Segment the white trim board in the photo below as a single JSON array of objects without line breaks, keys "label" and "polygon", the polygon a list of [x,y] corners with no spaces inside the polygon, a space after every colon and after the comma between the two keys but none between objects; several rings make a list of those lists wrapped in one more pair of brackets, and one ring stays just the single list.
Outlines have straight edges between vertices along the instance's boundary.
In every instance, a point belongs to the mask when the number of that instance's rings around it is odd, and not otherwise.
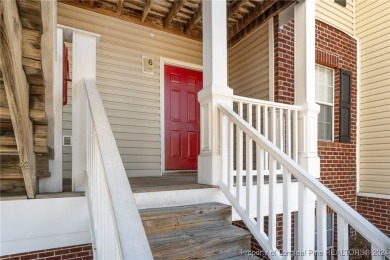
[{"label": "white trim board", "polygon": [[165,92],[164,91],[165,87],[164,84],[165,80],[164,71],[164,66],[167,65],[171,65],[192,70],[199,71],[203,71],[203,67],[204,66],[195,64],[168,58],[160,57],[160,129],[161,139],[160,137],[161,143],[161,153],[160,151],[161,157],[161,174],[163,175],[165,172],[165,107],[164,96]]},{"label": "white trim board", "polygon": [[390,195],[384,194],[380,194],[368,193],[358,192],[357,195],[359,197],[367,197],[372,198],[385,199],[389,199],[390,201]]},{"label": "white trim board", "polygon": [[36,199],[32,200],[20,200],[0,201],[1,222],[0,255],[4,255],[35,251],[47,249],[91,243],[89,224],[89,217],[86,197],[71,197],[67,198]]}]

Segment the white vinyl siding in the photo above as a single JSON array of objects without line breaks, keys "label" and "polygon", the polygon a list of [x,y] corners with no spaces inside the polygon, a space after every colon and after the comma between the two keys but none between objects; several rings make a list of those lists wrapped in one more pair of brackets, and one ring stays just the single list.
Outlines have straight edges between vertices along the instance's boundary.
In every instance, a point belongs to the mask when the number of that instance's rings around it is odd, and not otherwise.
[{"label": "white vinyl siding", "polygon": [[[164,57],[198,65],[202,65],[202,43],[159,31],[155,31],[155,36],[151,37],[152,29],[132,24],[128,22],[59,3],[58,8],[58,23],[72,27],[100,34],[101,38],[97,48],[97,84],[128,176],[156,176],[161,174],[161,128],[160,115],[164,110],[160,106],[160,58]],[[154,59],[154,75],[143,74],[141,68],[142,56],[147,56]],[[65,154],[64,171],[70,171],[71,163],[69,155]],[[70,121],[64,121],[64,130],[70,127]]]},{"label": "white vinyl siding", "polygon": [[[350,35],[354,35],[354,15],[353,10],[354,0],[347,0],[347,5],[343,6],[339,4],[333,0],[316,0],[316,18],[334,27],[339,29],[344,32]],[[373,2],[372,0],[367,2]]]},{"label": "white vinyl siding", "polygon": [[268,27],[266,22],[266,25],[256,30],[229,49],[229,85],[233,90],[235,95],[261,99],[265,100],[269,100],[269,66]]},{"label": "white vinyl siding", "polygon": [[360,192],[368,193],[385,194],[390,195],[390,98],[390,42],[387,35],[390,35],[390,1],[384,0],[372,1],[356,0],[356,32],[361,44],[361,78],[360,101],[360,186]]}]

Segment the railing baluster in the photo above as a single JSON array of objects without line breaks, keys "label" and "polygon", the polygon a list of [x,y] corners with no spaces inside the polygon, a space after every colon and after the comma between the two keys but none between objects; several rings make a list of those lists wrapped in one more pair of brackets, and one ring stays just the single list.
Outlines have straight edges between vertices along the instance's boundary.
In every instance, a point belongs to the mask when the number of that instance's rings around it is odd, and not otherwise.
[{"label": "railing baluster", "polygon": [[[268,139],[269,139],[268,128],[269,126],[268,121],[268,108],[269,107],[265,106],[263,108],[263,128],[264,136]],[[265,160],[264,166],[265,170],[269,170],[268,163],[268,153],[266,152],[264,152]]]},{"label": "railing baluster", "polygon": [[[222,183],[220,187],[237,212],[265,251],[274,253],[275,259],[282,259],[281,253],[276,249],[276,213],[275,204],[277,180],[277,165],[282,165],[283,179],[283,253],[291,252],[291,220],[292,186],[298,186],[298,216],[294,221],[297,226],[297,243],[294,249],[301,254],[296,259],[315,259],[314,248],[315,218],[317,218],[318,239],[317,244],[317,258],[326,259],[326,222],[327,218],[326,213],[327,205],[336,212],[338,219],[338,241],[339,259],[348,259],[348,223],[368,240],[372,243],[373,259],[384,259],[377,253],[390,247],[390,239],[360,215],[301,167],[297,164],[298,114],[299,107],[280,104],[274,106],[268,102],[253,102],[245,98],[238,98],[238,115],[224,104],[218,104],[219,110],[229,118],[229,128],[233,129],[232,125],[236,125],[236,150],[237,180],[236,195]],[[249,143],[256,143],[257,196],[256,211],[257,223],[255,224],[248,211],[253,200],[242,204],[243,195],[241,191],[242,186],[243,156],[243,136],[244,132],[246,140],[246,163],[247,177],[251,175],[251,151]],[[264,174],[269,170],[269,215],[268,238],[264,231],[264,200],[267,194],[263,194],[264,182]],[[250,121],[250,106],[256,106],[256,130],[246,123]],[[248,110],[247,122],[243,119],[243,109],[242,101]],[[315,216],[315,198],[316,194],[318,201],[317,206],[317,216]],[[247,179],[247,197],[252,193],[248,191],[250,179]],[[298,183],[292,184],[292,176],[298,179]],[[276,132],[276,120],[281,131]],[[279,119],[276,118],[276,109],[279,109]],[[229,136],[233,139],[233,130]],[[280,143],[274,144],[278,138]],[[283,259],[291,259],[288,255]],[[280,148],[285,148],[283,153]],[[263,121],[260,120],[263,113]],[[263,166],[269,162],[269,166]]]},{"label": "railing baluster", "polygon": [[349,246],[349,231],[348,224],[343,217],[338,214],[337,215],[337,239],[338,259],[341,260],[348,260],[349,258],[348,254]]},{"label": "railing baluster", "polygon": [[[307,228],[306,224],[307,218],[307,210],[308,212],[307,205],[307,188],[303,183],[299,181],[298,184],[298,241],[297,250],[300,252],[307,252],[308,245],[308,239],[314,239],[312,238],[308,238],[307,233]],[[304,259],[304,257],[302,256],[298,256],[298,259]]]},{"label": "railing baluster", "polygon": [[233,188],[234,169],[234,165],[233,161],[234,153],[233,148],[234,150],[234,128],[233,121],[232,123],[230,119],[229,121],[229,155],[228,153],[229,159],[228,157],[229,163],[228,162],[229,167],[229,171],[228,184],[229,189]]},{"label": "railing baluster", "polygon": [[[251,138],[247,135],[246,136],[246,212],[249,218],[251,215],[251,207],[250,207],[252,202],[251,193],[253,185],[253,178],[252,174],[253,166],[253,142]],[[252,126],[252,105],[248,103],[247,108],[247,116],[248,124],[249,122]]]},{"label": "railing baluster", "polygon": [[318,251],[317,259],[322,260],[326,260],[327,258],[327,207],[323,200],[319,198],[317,198],[316,207],[316,226],[317,232],[317,253]]},{"label": "railing baluster", "polygon": [[[277,178],[276,169],[277,163],[275,159],[271,156],[269,156],[269,162],[270,166],[269,173],[269,230],[268,228],[269,234],[269,243],[272,248],[276,248],[276,212],[275,208],[276,194],[276,186]],[[276,140],[276,109],[272,107],[271,112],[271,140],[274,144]]]},{"label": "railing baluster", "polygon": [[287,110],[286,121],[286,153],[291,159],[291,148],[292,150],[291,141],[291,110],[289,109]]},{"label": "railing baluster", "polygon": [[[290,201],[291,195],[291,173],[288,171],[283,167],[283,252],[291,252],[291,199]],[[287,254],[284,257],[284,259],[291,259],[291,255]]]},{"label": "railing baluster", "polygon": [[221,158],[222,162],[221,167],[222,180],[225,185],[227,185],[229,177],[228,175],[229,168],[228,170],[229,165],[228,158],[228,152],[229,144],[228,133],[229,129],[227,116],[221,113],[220,114],[221,135],[220,142]]},{"label": "railing baluster", "polygon": [[260,232],[264,232],[264,222],[263,203],[264,205],[263,199],[264,179],[264,149],[257,144],[257,196],[257,228]]},{"label": "railing baluster", "polygon": [[[236,132],[237,130],[236,139],[236,149],[237,147],[236,156],[236,196],[237,200],[241,206],[242,196],[242,181],[243,181],[242,177],[243,165],[243,132],[241,128],[237,126],[236,127]],[[238,102],[238,113],[242,119],[243,111],[243,106],[242,102]]]},{"label": "railing baluster", "polygon": [[293,147],[293,160],[297,162],[298,162],[298,111],[296,110],[294,111],[293,122],[293,134],[294,136],[292,141]]}]

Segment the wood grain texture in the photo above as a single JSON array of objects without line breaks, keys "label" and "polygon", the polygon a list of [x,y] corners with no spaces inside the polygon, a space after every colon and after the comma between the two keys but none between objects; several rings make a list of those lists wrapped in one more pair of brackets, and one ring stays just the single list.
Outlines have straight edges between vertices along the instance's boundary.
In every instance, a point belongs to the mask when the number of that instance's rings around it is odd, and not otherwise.
[{"label": "wood grain texture", "polygon": [[184,5],[185,1],[186,0],[176,0],[178,1],[174,1],[172,6],[169,12],[165,18],[164,25],[165,29],[166,28],[170,26],[173,19],[179,12]]},{"label": "wood grain texture", "polygon": [[36,168],[35,155],[33,151],[33,138],[32,125],[29,116],[29,110],[28,106],[29,100],[29,86],[22,65],[22,27],[18,12],[18,8],[15,1],[1,1],[0,6],[0,55],[2,66],[7,69],[3,70],[3,77],[11,118],[13,125],[16,142],[17,142],[19,157],[28,198],[34,198],[37,190],[36,183]]},{"label": "wood grain texture", "polygon": [[129,178],[129,179],[133,193],[147,192],[168,191],[179,190],[202,189],[210,188],[214,188],[214,186],[201,184],[197,184],[197,178],[196,174],[191,176],[171,176],[149,177],[139,177]]},{"label": "wood grain texture", "polygon": [[235,256],[239,256],[242,250],[250,250],[250,233],[240,228],[231,225],[229,226],[225,226],[196,230],[173,233],[174,234],[166,234],[159,236],[155,236],[149,240],[154,259],[187,259],[202,258],[223,259]]},{"label": "wood grain texture", "polygon": [[14,179],[19,180],[23,180],[23,177],[22,172],[20,166],[19,157],[16,155],[1,155],[0,158],[1,165],[0,178],[2,180]]},{"label": "wood grain texture", "polygon": [[17,3],[21,21],[23,28],[26,28],[42,32],[43,29],[41,15],[41,0],[17,0]]},{"label": "wood grain texture", "polygon": [[141,218],[147,235],[158,234],[188,230],[192,230],[202,228],[231,225],[231,207],[220,203],[209,203],[205,204],[200,204],[174,207],[170,207],[140,210]]}]

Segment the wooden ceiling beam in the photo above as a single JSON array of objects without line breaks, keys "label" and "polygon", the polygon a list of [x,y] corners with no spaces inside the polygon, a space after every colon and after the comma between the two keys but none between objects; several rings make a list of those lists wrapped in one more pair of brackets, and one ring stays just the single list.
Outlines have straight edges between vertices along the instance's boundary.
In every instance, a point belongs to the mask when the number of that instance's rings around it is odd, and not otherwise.
[{"label": "wooden ceiling beam", "polygon": [[92,9],[94,6],[95,0],[89,0],[89,4]]},{"label": "wooden ceiling beam", "polygon": [[141,20],[142,24],[145,20],[150,11],[153,4],[154,0],[147,0],[147,1],[142,14]]},{"label": "wooden ceiling beam", "polygon": [[[231,46],[238,42],[247,35],[255,29],[260,25],[264,23],[269,19],[272,17],[277,15],[286,8],[295,2],[294,0],[288,0],[290,1],[285,0],[287,1],[278,1],[273,5],[262,13],[261,15],[257,16],[257,18],[253,20],[244,27],[241,29],[237,29],[237,27],[233,27],[232,31],[233,30],[237,30],[237,33],[236,33],[232,36],[228,38],[228,45]],[[239,25],[242,26],[242,24]]]},{"label": "wooden ceiling beam", "polygon": [[184,4],[185,2],[185,0],[176,0],[170,10],[165,19],[164,23],[164,27],[167,28],[169,27],[173,19],[178,13]]},{"label": "wooden ceiling beam", "polygon": [[247,14],[239,24],[238,26],[234,26],[230,32],[228,38],[230,39],[232,38],[243,29],[260,16],[267,10],[273,6],[274,4],[278,2],[278,0],[265,0],[262,4],[258,5],[253,11]]},{"label": "wooden ceiling beam", "polygon": [[23,175],[26,190],[28,198],[34,198],[37,190],[36,177],[36,160],[33,148],[33,131],[32,124],[29,117],[29,86],[22,65],[22,27],[17,6],[15,1],[0,1],[0,57],[3,69],[3,75],[4,85],[11,117],[15,138],[17,144],[21,170]]},{"label": "wooden ceiling beam", "polygon": [[194,28],[195,28],[196,24],[198,24],[202,18],[202,5],[200,5],[197,14],[196,12],[190,21],[188,25],[185,29],[185,32],[187,35],[191,33]]},{"label": "wooden ceiling beam", "polygon": [[228,8],[228,12],[227,17],[228,19],[234,15],[234,14],[248,2],[248,0],[238,0],[235,5]]},{"label": "wooden ceiling beam", "polygon": [[88,5],[82,3],[70,1],[68,0],[57,0],[59,4],[60,3],[80,8],[104,15],[105,15],[119,19],[128,22],[140,25],[156,30],[162,31],[189,38],[197,41],[201,41],[201,38],[196,36],[190,35],[186,35],[183,31],[176,28],[164,28],[162,24],[158,24],[147,21],[143,22],[140,21],[142,20],[138,17],[131,16],[127,15],[118,15],[117,13],[110,10],[106,10],[101,8],[92,8]]}]

